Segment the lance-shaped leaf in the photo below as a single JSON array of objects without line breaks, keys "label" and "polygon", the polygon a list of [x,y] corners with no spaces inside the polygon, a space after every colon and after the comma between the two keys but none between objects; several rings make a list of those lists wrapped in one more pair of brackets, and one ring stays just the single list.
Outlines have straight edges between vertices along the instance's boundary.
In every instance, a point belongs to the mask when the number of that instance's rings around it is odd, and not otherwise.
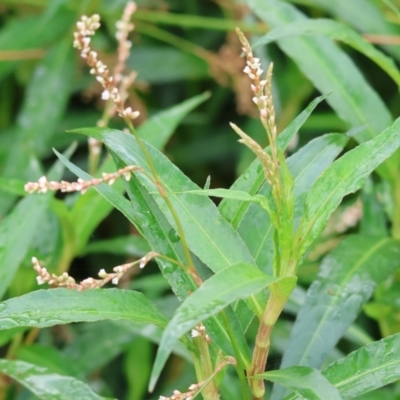
[{"label": "lance-shaped leaf", "polygon": [[[365,346],[351,353],[345,357],[329,365],[322,373],[331,384],[335,385],[343,399],[351,399],[377,389],[394,382],[400,380],[400,334],[395,334]],[[299,400],[304,398],[297,395],[288,395],[284,400]]]},{"label": "lance-shaped leaf", "polygon": [[[344,21],[362,33],[368,34],[389,35],[399,35],[398,26],[390,22],[385,13],[381,12],[381,8],[379,3],[372,2],[369,0],[353,0],[350,2],[346,0],[337,0],[333,1],[327,0],[309,0],[308,3],[314,7],[322,8],[337,19],[337,20]],[[398,46],[382,44],[380,47],[384,47],[385,51],[400,61],[400,50]],[[385,5],[389,5],[388,1]]]},{"label": "lance-shaped leaf", "polygon": [[[120,211],[133,223],[141,234],[147,241],[152,249],[182,264],[186,262],[181,242],[177,239],[177,235],[160,210],[152,197],[133,176],[126,188],[133,199],[130,203],[121,193],[108,185],[104,184],[95,187],[95,190]],[[182,302],[190,293],[196,290],[196,286],[185,271],[174,263],[164,258],[158,257],[156,260],[162,273],[169,283],[173,291]],[[233,352],[224,324],[218,316],[207,321],[206,325],[209,333],[215,343],[228,354]],[[242,355],[248,354],[249,350],[243,333],[235,323],[232,327],[235,332],[235,336]],[[56,153],[60,160],[73,172],[82,179],[91,179],[91,176],[81,170],[57,152]],[[195,265],[202,267],[202,263],[197,258],[193,256]],[[120,160],[116,160],[118,168],[122,164]]]},{"label": "lance-shaped leaf", "polygon": [[[244,191],[252,195],[257,194],[260,188],[263,185],[265,178],[259,159],[255,159],[251,165],[247,169],[235,182],[230,189],[235,190]],[[320,96],[312,101],[303,112],[296,117],[285,130],[280,133],[277,139],[277,145],[280,150],[284,151],[290,142],[311,114],[318,104],[326,98],[326,96]],[[246,202],[235,201],[229,200],[224,200],[220,203],[219,207],[221,214],[236,228],[237,228],[244,214],[250,205]],[[265,149],[269,152],[269,146]]]},{"label": "lance-shaped leaf", "polygon": [[[138,130],[138,134],[157,149],[161,150],[174,132],[177,126],[187,114],[209,97],[208,92],[189,99],[175,106],[154,115],[147,120]],[[72,217],[76,224],[75,228],[77,239],[77,247],[76,252],[79,253],[83,251],[87,242],[95,229],[98,225],[112,210],[112,205],[94,192],[89,192],[85,195],[78,199],[72,211]],[[112,158],[108,158],[103,164],[100,172],[110,172],[114,170],[115,166]],[[97,132],[98,128],[85,128],[71,131],[77,133],[84,131],[90,136],[93,132]],[[124,189],[123,185],[113,186],[117,188],[122,192]]]},{"label": "lance-shaped leaf", "polygon": [[184,334],[198,323],[218,313],[230,304],[240,299],[244,299],[266,287],[277,280],[277,278],[271,277],[263,273],[256,267],[250,264],[240,263],[233,266],[223,269],[204,282],[195,292],[184,301],[177,311],[165,330],[162,337],[153,368],[150,384],[150,390],[152,390],[171,351],[173,344]]},{"label": "lance-shaped leaf", "polygon": [[[304,211],[304,197],[310,187],[319,175],[323,173],[340,153],[347,142],[348,138],[341,134],[327,134],[313,140],[297,152],[287,160],[288,167],[292,174],[294,181],[295,207],[294,214],[297,224]],[[273,240],[273,227],[268,213],[256,204],[251,204],[245,208],[243,202],[241,206],[241,214],[234,218],[234,226],[245,242],[260,268],[262,268],[264,272],[269,273],[272,269],[272,264],[274,247]],[[271,191],[269,185],[265,181],[258,192],[257,197],[248,195],[248,202],[252,199],[256,201],[264,196],[268,198],[264,202],[272,201]]]},{"label": "lance-shaped leaf", "polygon": [[351,353],[344,358],[335,362],[327,367],[322,373],[331,383],[335,385],[344,399],[350,399],[394,382],[400,379],[400,361],[399,357],[400,351],[400,334],[396,334],[370,344],[359,349]]},{"label": "lance-shaped leaf", "polygon": [[33,364],[17,360],[10,360],[2,359],[0,362],[0,371],[16,380],[36,395],[39,399],[46,400],[72,400],[76,399],[95,400],[105,400],[107,399],[98,395],[86,384],[74,378],[54,373],[46,368],[37,366]]},{"label": "lance-shaped leaf", "polygon": [[[145,144],[164,188],[169,194],[169,198],[181,220],[190,249],[214,272],[221,270],[230,265],[240,262],[254,263],[246,247],[237,234],[221,215],[212,201],[208,198],[188,195],[173,194],[179,192],[200,189],[163,155],[151,146]],[[128,135],[120,131],[108,129],[102,129],[96,137],[100,140],[127,165],[138,165],[150,173],[146,160],[138,144],[132,135]],[[154,197],[158,205],[173,226],[176,225],[164,201],[159,194],[155,194]],[[157,193],[155,186],[143,174],[138,174],[139,181],[153,193]]]},{"label": "lance-shaped leaf", "polygon": [[[293,365],[302,365],[318,368],[345,332],[354,321],[361,310],[362,306],[371,296],[376,285],[388,278],[398,267],[400,256],[400,243],[393,239],[372,237],[360,235],[354,235],[346,237],[323,261],[320,274],[310,287],[307,294],[305,302],[299,312],[291,334],[290,342],[283,356],[282,367]],[[273,398],[279,398],[278,394]]]},{"label": "lance-shaped leaf", "polygon": [[52,289],[35,291],[19,297],[10,299],[0,303],[0,329],[7,329],[26,326],[40,328],[74,322],[90,322],[107,319],[115,320],[122,319],[144,324],[152,324],[162,327],[166,325],[167,320],[141,292],[116,289],[89,290],[80,292],[62,288]]},{"label": "lance-shaped leaf", "polygon": [[354,192],[361,188],[365,180],[378,166],[395,152],[400,145],[400,117],[394,123],[377,137],[360,145],[347,153],[329,167],[326,171],[314,184],[308,192],[305,201],[305,214],[302,222],[302,237],[301,250],[303,254],[325,227],[327,222],[333,211],[337,208],[344,196]]},{"label": "lance-shaped leaf", "polygon": [[282,26],[277,27],[261,38],[255,43],[253,47],[267,44],[277,40],[295,36],[300,36],[304,35],[311,36],[325,36],[335,40],[343,42],[360,52],[373,61],[378,65],[400,86],[400,74],[393,60],[368,42],[363,37],[346,25],[329,19],[314,19],[312,20],[306,20],[298,21]]},{"label": "lance-shaped leaf", "polygon": [[[290,57],[294,60],[299,68],[318,90],[324,93],[332,92],[327,101],[341,119],[345,121],[351,129],[365,125],[365,129],[359,132],[354,136],[360,143],[373,138],[393,122],[389,111],[376,93],[370,86],[347,54],[342,50],[330,39],[322,37],[306,37],[302,36],[277,41],[278,46]],[[288,3],[277,0],[246,0],[256,14],[273,29],[291,23],[306,20],[306,16]],[[397,161],[393,158],[382,165],[379,171],[385,178],[393,180],[397,167]]]},{"label": "lance-shaped leaf", "polygon": [[336,387],[331,384],[318,370],[307,367],[296,366],[272,371],[257,375],[257,378],[262,378],[283,386],[304,398],[310,400],[340,400],[342,399]]}]

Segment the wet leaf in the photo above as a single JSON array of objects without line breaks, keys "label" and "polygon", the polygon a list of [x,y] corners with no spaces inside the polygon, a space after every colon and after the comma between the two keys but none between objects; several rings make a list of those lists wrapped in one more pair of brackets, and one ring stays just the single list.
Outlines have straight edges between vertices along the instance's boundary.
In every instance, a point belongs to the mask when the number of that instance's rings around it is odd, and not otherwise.
[{"label": "wet leaf", "polygon": [[[171,346],[184,334],[198,323],[218,313],[230,304],[240,299],[244,299],[266,287],[278,279],[266,275],[250,264],[240,263],[220,271],[207,280],[190,296],[181,305],[168,325],[163,334],[154,364],[150,384],[150,390],[152,390],[171,351]],[[244,358],[245,365],[250,361]]]},{"label": "wet leaf", "polygon": [[[90,322],[107,319],[117,320],[122,319],[144,324],[154,324],[161,327],[165,327],[167,320],[145,296],[139,292],[116,289],[89,290],[80,292],[61,288],[56,289],[40,290],[15,298],[10,299],[0,303],[0,329],[7,329],[27,326],[40,328],[74,322]],[[31,308],[33,303],[35,307]]]},{"label": "wet leaf", "polygon": [[301,223],[303,224],[302,231],[302,235],[301,252],[304,253],[315,239],[324,229],[329,218],[336,209],[345,195],[352,193],[361,188],[367,178],[380,164],[394,153],[400,145],[400,119],[397,119],[394,123],[378,136],[376,138],[362,144],[347,153],[329,167],[325,172],[313,185],[308,192],[305,199],[305,213]]},{"label": "wet leaf", "polygon": [[50,371],[46,368],[37,366],[26,362],[15,360],[8,360],[2,359],[0,362],[0,370],[5,374],[13,378],[28,389],[42,400],[74,400],[79,399],[96,400],[107,399],[94,393],[88,385],[76,379],[70,377],[57,374]]},{"label": "wet leaf", "polygon": [[[291,334],[290,342],[283,356],[282,363],[282,368],[292,365],[302,365],[318,368],[326,356],[333,348],[358,315],[363,305],[371,296],[375,287],[390,276],[397,269],[400,256],[400,244],[395,239],[370,237],[361,235],[355,235],[345,238],[323,261],[318,279],[313,282],[308,291],[305,302],[299,312]],[[273,398],[279,398],[278,394]]]}]

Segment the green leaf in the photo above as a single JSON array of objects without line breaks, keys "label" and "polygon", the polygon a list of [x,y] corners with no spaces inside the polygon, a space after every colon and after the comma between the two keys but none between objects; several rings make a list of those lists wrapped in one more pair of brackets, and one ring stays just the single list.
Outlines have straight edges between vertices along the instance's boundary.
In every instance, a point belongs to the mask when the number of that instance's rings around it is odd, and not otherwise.
[{"label": "green leaf", "polygon": [[[178,105],[170,108],[160,113],[155,114],[138,129],[139,136],[143,138],[159,150],[161,150],[174,132],[177,126],[187,114],[209,97],[208,92],[189,99]],[[112,205],[107,201],[92,191],[78,199],[72,211],[72,218],[77,222],[75,226],[78,246],[77,253],[81,253],[94,230],[98,225],[112,210]],[[101,168],[101,172],[110,172],[115,170],[115,165],[112,159],[108,157]],[[90,136],[98,133],[99,128],[83,128],[70,131],[72,133],[84,133]],[[118,188],[121,193],[124,189],[123,185],[117,183],[113,188]]]},{"label": "green leaf", "polygon": [[26,194],[25,190],[24,189],[25,182],[21,180],[15,179],[8,179],[0,176],[0,190],[5,192],[8,193],[20,196],[25,196]]},{"label": "green leaf", "polygon": [[[389,111],[376,93],[369,85],[347,54],[328,38],[294,37],[294,38],[278,40],[277,44],[288,56],[292,58],[308,79],[312,81],[316,88],[323,93],[331,93],[327,101],[339,117],[347,123],[350,129],[365,125],[365,129],[357,133],[355,137],[360,143],[373,138],[393,122]],[[257,15],[273,29],[291,23],[306,20],[306,16],[289,4],[278,0],[247,0],[248,3]],[[397,166],[396,159],[390,159],[378,171],[388,180],[393,180]]]},{"label": "green leaf", "polygon": [[[179,104],[164,111],[162,111],[153,116],[145,123],[139,127],[138,132],[139,136],[159,150],[163,149],[171,136],[179,124],[185,116],[202,103],[211,97],[209,92],[204,93],[191,98]],[[136,54],[134,58],[138,58]]]},{"label": "green leaf", "polygon": [[127,62],[128,67],[138,72],[139,79],[152,83],[170,83],[183,80],[183,79],[192,80],[209,77],[208,66],[207,62],[197,56],[179,50],[172,47],[158,46],[143,46],[141,47],[135,47],[135,50]]},{"label": "green leaf", "polygon": [[[190,190],[199,190],[198,186],[191,181],[173,164],[166,157],[151,146],[146,144],[147,149],[158,173],[161,182],[168,195],[169,199],[180,218],[190,250],[208,267],[214,272],[218,272],[224,268],[239,262],[254,263],[244,243],[228,222],[222,217],[214,203],[208,197],[194,197],[190,195],[173,194],[175,193]],[[97,137],[102,140],[119,159],[126,165],[139,165],[150,174],[149,168],[140,148],[133,136],[115,130],[103,129]],[[164,200],[156,193],[154,198],[158,206],[173,227],[175,227],[175,222]],[[137,178],[140,183],[146,187],[149,192],[153,193],[157,191],[153,183],[142,174],[138,173]],[[262,300],[252,299],[253,312],[259,313],[262,309]],[[135,196],[131,196],[132,202],[137,202]]]},{"label": "green leaf", "polygon": [[70,358],[55,347],[46,346],[41,344],[36,343],[31,345],[26,345],[19,348],[15,356],[16,359],[36,365],[38,367],[43,367],[54,373],[62,375],[72,376],[78,378],[76,363],[72,363]]},{"label": "green leaf", "polygon": [[357,50],[373,61],[378,65],[400,86],[400,74],[393,60],[377,49],[351,28],[339,22],[328,19],[314,19],[312,20],[306,20],[298,21],[281,26],[274,29],[257,41],[253,46],[253,48],[261,45],[265,45],[274,41],[290,37],[306,35],[309,36],[325,36],[337,41],[341,41]]},{"label": "green leaf", "polygon": [[[34,49],[38,49],[45,45],[56,42],[65,31],[67,31],[72,24],[75,16],[74,13],[66,9],[58,2],[47,9],[47,11],[41,16],[31,15],[14,19],[1,30],[0,37],[0,47],[3,51],[7,50],[12,51],[21,51]],[[13,61],[3,62],[0,63],[0,79],[14,70],[18,62]]]},{"label": "green leaf", "polygon": [[386,279],[396,270],[400,256],[400,243],[391,238],[379,238],[360,235],[352,235],[343,240],[322,262],[320,274],[310,287],[307,294],[305,302],[299,312],[291,334],[291,338],[282,360],[282,367],[293,365],[300,365],[318,368],[326,356],[330,352],[358,315],[363,305],[371,296],[375,287]]},{"label": "green leaf", "polygon": [[309,400],[340,400],[342,399],[338,391],[318,370],[306,367],[296,366],[288,368],[266,372],[255,377],[259,378],[263,378],[285,387],[291,390],[302,398]]},{"label": "green leaf", "polygon": [[5,374],[13,378],[28,389],[42,400],[73,400],[77,399],[98,400],[105,399],[92,391],[89,386],[73,378],[53,373],[46,368],[37,366],[26,362],[15,360],[8,360],[2,359],[0,362],[0,370]]},{"label": "green leaf", "polygon": [[[369,0],[353,0],[350,2],[346,0],[337,0],[333,1],[327,0],[311,0],[310,5],[314,7],[319,7],[325,10],[334,16],[339,20],[344,21],[355,28],[362,33],[386,35],[399,35],[398,27],[394,24],[390,23],[386,14],[382,12],[380,7],[376,7],[379,3],[372,2]],[[382,45],[383,49],[400,61],[400,50],[398,46],[392,45]]]},{"label": "green leaf", "polygon": [[[400,361],[398,356],[400,352],[400,334],[396,334],[365,346],[351,353],[345,357],[329,365],[322,373],[331,384],[335,385],[343,399],[351,399],[377,389],[394,382],[400,380]],[[296,395],[285,396],[285,400],[299,400],[304,398]],[[377,393],[373,399],[381,399],[380,393]],[[388,397],[392,399],[395,397]]]},{"label": "green leaf", "polygon": [[144,238],[138,235],[131,235],[129,236],[119,237],[112,239],[96,241],[88,244],[84,250],[82,255],[93,253],[103,253],[116,254],[130,256],[142,257],[151,251],[151,249],[148,244]]},{"label": "green leaf", "polygon": [[[186,299],[178,309],[163,334],[154,365],[149,387],[152,390],[171,351],[171,348],[178,339],[198,323],[218,313],[230,304],[240,299],[244,299],[268,286],[278,279],[266,275],[260,271],[253,265],[244,263],[240,263],[233,266],[223,269],[204,282],[199,288]],[[242,360],[246,363],[248,360]]]},{"label": "green leaf", "polygon": [[344,358],[337,361],[326,368],[322,373],[331,383],[335,385],[344,399],[350,399],[394,382],[400,379],[400,361],[399,357],[400,351],[400,334],[393,335],[365,346],[351,353]]},{"label": "green leaf", "polygon": [[122,319],[144,324],[154,324],[161,327],[166,325],[167,320],[143,294],[139,292],[116,289],[89,290],[80,292],[63,288],[35,291],[19,297],[10,299],[0,303],[0,329],[7,329],[25,326],[40,328],[74,322],[90,322],[107,319],[115,320]]},{"label": "green leaf", "polygon": [[[32,242],[37,234],[40,223],[49,205],[54,193],[47,193],[45,194],[32,194],[23,199],[13,208],[12,212],[3,219],[0,225],[0,298],[3,297],[9,285],[13,279],[21,263],[24,259],[29,249]],[[58,161],[49,172],[49,180],[58,180],[61,176],[64,169],[63,165]],[[65,153],[67,157],[70,157],[76,147],[73,144]]]},{"label": "green leaf", "polygon": [[[32,180],[31,166],[32,158],[36,158],[37,154],[42,155],[49,151],[49,143],[65,110],[72,88],[71,83],[73,79],[74,63],[73,51],[69,38],[56,44],[49,50],[44,59],[40,62],[35,70],[25,95],[25,100],[17,120],[18,128],[7,154],[2,175],[7,178],[14,178]],[[0,214],[5,213],[15,199],[15,195],[3,194],[0,198]]]},{"label": "green leaf", "polygon": [[363,188],[362,195],[362,205],[363,215],[362,219],[360,223],[360,233],[367,235],[374,236],[379,236],[381,237],[388,236],[387,222],[382,204],[378,200],[375,190],[375,186],[373,183],[372,179],[367,179]]},{"label": "green leaf", "polygon": [[[181,242],[177,240],[175,232],[160,210],[152,197],[140,183],[133,177],[127,186],[127,190],[133,199],[130,203],[123,195],[108,185],[102,184],[93,188],[126,216],[128,220],[134,224],[142,236],[146,239],[153,250],[174,260],[185,263],[185,258]],[[190,293],[196,290],[196,286],[184,271],[173,263],[163,258],[156,259],[162,273],[169,283],[176,296],[181,300],[185,299]],[[220,318],[216,317],[206,322],[207,330],[215,343],[227,353],[233,351],[229,341],[229,337]],[[57,152],[56,153],[60,160],[73,172],[82,179],[91,179],[91,176],[81,170]],[[235,330],[235,335],[240,346],[242,355],[249,351],[243,333],[239,330]],[[193,256],[196,268],[204,266],[197,258]]]},{"label": "green leaf", "polygon": [[[295,219],[297,224],[299,219],[304,212],[304,197],[312,184],[317,178],[333,161],[343,149],[348,140],[344,135],[338,134],[327,134],[313,140],[297,152],[292,156],[288,158],[287,163],[294,179],[295,209]],[[244,240],[257,263],[266,273],[271,273],[272,267],[274,246],[273,241],[273,234],[274,230],[268,214],[256,204],[250,204],[245,207],[243,202],[240,207],[240,211],[231,223]],[[269,185],[264,181],[258,191],[259,196],[264,195],[272,202],[272,198]],[[260,176],[263,176],[263,172],[259,171]],[[257,175],[257,180],[260,179]],[[221,209],[224,211],[225,207]]]},{"label": "green leaf", "polygon": [[302,235],[301,252],[304,253],[315,239],[324,229],[329,218],[333,212],[338,206],[345,195],[352,193],[361,188],[365,180],[380,164],[394,153],[400,145],[400,117],[388,128],[378,136],[376,138],[362,144],[348,152],[327,169],[325,173],[317,180],[307,193],[305,201],[305,215],[301,222],[303,224],[302,231]]},{"label": "green leaf", "polygon": [[[252,195],[256,195],[265,180],[265,177],[260,163],[258,159],[255,159],[251,165],[247,169],[235,182],[230,189],[235,190],[244,191]],[[302,113],[295,118],[285,130],[278,135],[277,142],[278,148],[284,151],[292,139],[306,121],[318,104],[324,100],[327,96],[320,96],[312,101]],[[236,228],[237,228],[243,216],[249,208],[249,204],[247,202],[243,202],[228,200],[224,200],[220,203],[219,207],[221,214]],[[270,150],[268,146],[266,150]]]}]

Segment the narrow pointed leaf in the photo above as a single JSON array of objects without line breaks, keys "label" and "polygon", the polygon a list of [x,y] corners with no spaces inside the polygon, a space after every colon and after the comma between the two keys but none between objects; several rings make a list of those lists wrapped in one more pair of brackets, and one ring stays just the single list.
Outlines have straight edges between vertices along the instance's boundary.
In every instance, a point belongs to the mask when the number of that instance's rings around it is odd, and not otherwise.
[{"label": "narrow pointed leaf", "polygon": [[[177,195],[173,192],[201,189],[192,182],[162,154],[151,146],[146,145],[165,190],[169,193],[169,198],[181,220],[190,249],[211,269],[216,272],[228,266],[242,261],[243,262],[254,263],[246,247],[240,238],[227,222],[222,218],[213,202],[209,198]],[[132,135],[128,135],[120,131],[108,129],[103,129],[95,136],[99,139],[127,165],[139,165],[150,173],[149,168],[140,148]],[[160,208],[167,217],[171,225],[175,225],[168,209],[160,195],[155,194],[154,198]],[[148,189],[151,193],[156,193],[154,184],[141,174],[137,174],[138,178]],[[219,239],[224,236],[224,241]]]},{"label": "narrow pointed leaf", "polygon": [[[397,381],[400,379],[400,334],[395,334],[365,346],[349,354],[345,357],[329,365],[322,373],[331,384],[335,385],[344,400],[349,400]],[[299,400],[304,398],[298,395],[288,395],[284,400]],[[381,397],[374,397],[377,399]]]},{"label": "narrow pointed leaf", "polygon": [[399,357],[400,351],[400,334],[396,334],[388,337],[365,346],[351,353],[344,358],[328,366],[322,373],[329,381],[337,387],[343,399],[350,399],[394,382],[400,380],[400,361]]},{"label": "narrow pointed leaf", "polygon": [[145,296],[139,292],[116,289],[89,290],[80,292],[63,288],[35,291],[19,297],[10,299],[0,303],[0,329],[7,329],[25,326],[40,328],[74,322],[90,322],[107,319],[123,319],[142,324],[154,324],[161,327],[166,325],[167,320]]},{"label": "narrow pointed leaf", "polygon": [[[161,151],[174,132],[177,126],[187,114],[209,97],[208,92],[189,99],[176,106],[172,107],[154,115],[147,120],[138,130],[138,135]],[[90,192],[85,196],[79,198],[72,211],[72,217],[77,223],[75,228],[77,237],[77,253],[81,253],[97,225],[112,211],[112,205],[94,192]],[[103,165],[100,172],[111,172],[116,168],[112,158],[108,158]],[[83,130],[89,137],[92,133],[98,132],[98,128],[83,128],[70,131],[81,134]],[[124,189],[123,185],[117,186],[122,193]]]},{"label": "narrow pointed leaf", "polygon": [[98,395],[86,384],[74,378],[54,373],[46,368],[37,366],[33,364],[17,360],[10,360],[2,359],[0,362],[0,371],[16,380],[36,395],[39,399],[46,400],[74,400],[78,399],[93,400],[107,399]]},{"label": "narrow pointed leaf", "polygon": [[253,47],[267,44],[277,40],[295,36],[307,35],[308,36],[325,36],[335,40],[343,42],[368,57],[378,65],[400,86],[400,74],[393,60],[364,39],[364,38],[348,26],[336,21],[328,19],[313,19],[293,22],[286,25],[275,28],[256,42]]},{"label": "narrow pointed leaf", "polygon": [[[295,208],[294,213],[297,222],[304,213],[304,198],[310,187],[319,175],[323,173],[340,153],[348,141],[347,137],[341,134],[327,134],[313,140],[293,155],[287,160],[289,170],[290,170],[294,179]],[[273,234],[274,230],[268,213],[257,204],[250,204],[245,208],[242,202],[240,213],[233,219],[233,225],[244,240],[260,268],[263,268],[263,272],[269,273],[272,269],[273,252],[274,248],[273,239]],[[273,201],[268,183],[263,182],[258,192],[259,196],[263,195]],[[259,174],[263,176],[262,170]]]},{"label": "narrow pointed leaf", "polygon": [[137,130],[138,132],[141,138],[142,138],[159,150],[163,149],[174,131],[185,116],[191,111],[210,97],[210,93],[207,92],[191,98],[177,105],[159,113],[153,116]]},{"label": "narrow pointed leaf", "polygon": [[365,180],[376,168],[396,151],[400,145],[400,117],[387,129],[374,139],[360,145],[354,149],[348,152],[327,169],[325,173],[317,180],[308,192],[305,201],[306,205],[304,219],[302,220],[303,228],[302,251],[305,252],[310,245],[325,227],[330,216],[340,203],[343,197],[361,188]]},{"label": "narrow pointed leaf", "polygon": [[322,262],[321,271],[318,277],[309,288],[305,301],[298,314],[291,336],[289,344],[283,356],[282,367],[293,365],[301,365],[319,368],[326,355],[330,352],[358,315],[363,305],[371,296],[375,287],[390,276],[398,267],[400,256],[400,243],[393,239],[372,237],[360,235],[352,235],[343,240]]},{"label": "narrow pointed leaf", "polygon": [[[99,185],[94,189],[117,209],[125,215],[129,221],[135,225],[139,232],[148,242],[152,249],[161,254],[185,264],[186,261],[181,242],[177,238],[174,230],[160,210],[152,197],[133,176],[126,188],[132,199],[130,203],[123,195],[110,186],[105,184]],[[171,262],[162,258],[156,259],[162,273],[179,299],[183,300],[192,292],[196,291],[196,286],[186,272]],[[219,316],[215,316],[205,323],[210,336],[217,345],[227,353],[233,352],[224,324]],[[57,152],[57,155],[66,166],[79,177],[83,179],[91,179],[91,176],[81,170]],[[243,332],[233,326],[241,354],[247,354],[249,350]],[[195,265],[202,265],[198,259],[193,256]],[[117,160],[117,167],[121,166],[121,161]]]},{"label": "narrow pointed leaf", "polygon": [[240,263],[218,272],[206,281],[190,296],[184,301],[177,311],[165,330],[158,350],[156,360],[154,364],[150,384],[150,390],[152,390],[171,351],[172,345],[184,334],[198,323],[218,313],[230,304],[240,299],[244,299],[266,287],[278,279],[266,275],[257,268],[250,264]]},{"label": "narrow pointed leaf", "polygon": [[[251,165],[247,169],[235,182],[230,189],[244,191],[252,195],[256,195],[265,180],[265,177],[258,159],[255,159]],[[296,117],[285,130],[279,134],[277,141],[278,148],[283,151],[284,151],[292,139],[306,121],[318,104],[324,100],[327,96],[320,96],[312,101],[303,112]],[[243,202],[228,200],[224,200],[220,203],[219,208],[223,216],[235,227],[237,227],[243,214],[245,213],[249,206],[248,202]]]},{"label": "narrow pointed leaf", "polygon": [[296,366],[267,372],[257,376],[281,385],[291,390],[295,393],[308,400],[340,400],[342,399],[338,391],[318,370],[306,367]]},{"label": "narrow pointed leaf", "polygon": [[[389,111],[380,98],[367,82],[348,55],[342,50],[330,39],[322,37],[302,37],[278,40],[277,44],[288,56],[292,58],[300,69],[321,93],[328,93],[332,92],[327,101],[339,117],[347,123],[350,129],[365,125],[365,129],[357,133],[355,137],[360,143],[373,138],[393,122]],[[280,27],[289,23],[305,21],[306,16],[290,4],[277,0],[246,0],[256,14],[272,28]],[[385,178],[393,180],[397,166],[396,160],[392,158],[380,167],[379,171]]]}]

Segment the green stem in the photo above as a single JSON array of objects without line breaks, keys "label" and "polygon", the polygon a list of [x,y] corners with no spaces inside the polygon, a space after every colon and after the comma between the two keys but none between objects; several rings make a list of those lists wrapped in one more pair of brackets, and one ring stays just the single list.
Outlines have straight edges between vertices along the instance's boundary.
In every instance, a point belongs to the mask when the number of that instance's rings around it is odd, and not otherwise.
[{"label": "green stem", "polygon": [[[206,380],[213,375],[213,369],[210,355],[208,345],[206,341],[203,337],[197,337],[193,339],[193,341],[197,348],[199,352],[199,356],[194,358],[194,364],[198,381],[201,382]],[[205,386],[202,391],[203,396],[205,400],[219,400],[220,398],[218,393],[218,389],[215,382],[215,379],[211,379]]]},{"label": "green stem", "polygon": [[[249,377],[261,374],[265,371],[270,345],[270,341],[273,328],[281,313],[290,293],[289,293],[281,286],[280,282],[277,282],[270,287],[270,294],[265,311],[260,321],[260,324],[256,338],[252,361],[249,372]],[[250,386],[255,400],[258,399],[263,399],[265,391],[264,379],[250,379]]]},{"label": "green stem", "polygon": [[182,225],[178,216],[163,187],[154,165],[152,160],[144,144],[138,135],[130,120],[126,117],[125,121],[133,134],[142,151],[144,155],[154,178],[155,184],[160,194],[164,200],[171,213],[176,225],[179,236],[181,240],[185,255],[188,265],[188,271],[192,277],[196,280],[197,274],[192,259],[186,239]]},{"label": "green stem", "polygon": [[229,320],[227,315],[226,315],[225,311],[222,311],[222,317],[225,323],[225,326],[233,348],[235,352],[237,366],[235,368],[239,378],[241,386],[242,394],[242,400],[250,400],[247,381],[244,371],[245,371],[245,367],[242,359],[240,350],[238,345]]}]

